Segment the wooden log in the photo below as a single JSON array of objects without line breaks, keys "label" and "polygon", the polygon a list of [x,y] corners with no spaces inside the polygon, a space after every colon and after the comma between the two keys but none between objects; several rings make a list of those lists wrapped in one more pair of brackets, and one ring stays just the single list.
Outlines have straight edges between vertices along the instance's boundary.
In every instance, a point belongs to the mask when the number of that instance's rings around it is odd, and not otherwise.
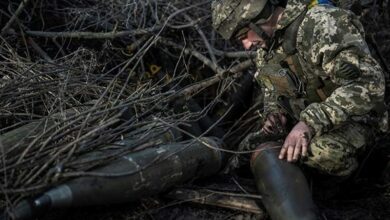
[{"label": "wooden log", "polygon": [[214,206],[247,212],[257,214],[262,220],[265,216],[265,212],[256,204],[256,201],[253,197],[255,196],[230,193],[219,193],[214,191],[204,190],[197,190],[180,188],[171,191],[164,196],[168,198],[174,199],[196,203]]}]

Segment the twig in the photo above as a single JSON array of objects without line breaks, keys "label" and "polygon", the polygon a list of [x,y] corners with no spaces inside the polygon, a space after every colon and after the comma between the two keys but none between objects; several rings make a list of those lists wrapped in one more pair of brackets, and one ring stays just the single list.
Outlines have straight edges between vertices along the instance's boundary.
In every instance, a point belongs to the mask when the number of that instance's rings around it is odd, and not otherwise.
[{"label": "twig", "polygon": [[26,31],[26,33],[30,36],[40,37],[55,38],[69,38],[90,39],[111,39],[123,37],[127,37],[136,35],[140,35],[149,34],[154,31],[158,30],[162,27],[158,25],[155,26],[150,28],[140,29],[129,31],[121,31],[115,32],[117,31],[109,32],[103,32],[99,33],[95,32],[55,32],[33,31]]},{"label": "twig", "polygon": [[[239,151],[231,150],[223,148],[218,148],[213,146],[190,133],[178,127],[175,127],[177,130],[189,136],[195,140],[202,143],[204,146],[209,148],[213,150],[229,153],[234,154],[247,154],[262,151],[262,149],[259,150],[259,149],[243,151]],[[226,111],[225,115],[221,117],[218,121],[214,123],[214,125],[204,132],[202,133],[204,134],[208,133],[212,128],[220,122],[223,118],[231,109],[231,108],[227,111]],[[169,126],[173,126],[165,122],[160,119],[161,122],[164,123]],[[200,136],[202,136],[201,134]]]},{"label": "twig", "polygon": [[22,0],[22,1],[19,5],[17,9],[13,15],[7,23],[2,29],[1,31],[1,35],[5,35],[4,34],[14,22],[22,11],[27,3],[30,1],[28,0]]},{"label": "twig", "polygon": [[257,52],[255,51],[241,51],[231,52],[219,50],[214,48],[214,53],[219,56],[230,58],[255,58],[257,56]]},{"label": "twig", "polygon": [[198,91],[206,88],[226,78],[227,73],[231,73],[234,75],[238,74],[242,71],[252,66],[253,65],[253,61],[251,60],[247,60],[234,66],[229,70],[218,70],[217,74],[209,78],[194,84],[186,88],[185,88],[177,93],[177,96],[183,96],[188,97],[192,96],[192,94],[197,92]]},{"label": "twig", "polygon": [[27,40],[30,45],[34,48],[36,52],[44,58],[47,62],[52,63],[53,63],[53,61],[50,57],[31,37],[28,37]]},{"label": "twig", "polygon": [[172,47],[177,49],[181,49],[186,54],[190,54],[192,55],[201,61],[206,65],[212,69],[212,70],[218,74],[222,75],[225,71],[215,63],[203,55],[199,52],[198,51],[186,48],[183,46],[169,40],[165,38],[159,37],[158,40],[158,42]]},{"label": "twig", "polygon": [[203,191],[208,192],[209,192],[221,195],[229,196],[234,197],[238,197],[254,199],[262,199],[262,196],[260,195],[258,195],[246,193],[245,194],[241,193],[229,192],[216,190],[208,189],[203,189]]},{"label": "twig", "polygon": [[52,162],[56,160],[59,155],[65,152],[69,149],[76,143],[81,141],[89,136],[93,135],[94,134],[99,131],[106,129],[109,126],[118,122],[118,119],[115,119],[110,121],[105,124],[101,125],[85,134],[77,140],[73,141],[69,143],[65,146],[59,150],[34,174],[34,176],[29,179],[26,183],[27,184],[29,184],[37,178],[41,172],[43,172]]},{"label": "twig", "polygon": [[[217,63],[217,60],[214,54],[210,44],[207,38],[202,30],[197,23],[195,23],[193,19],[188,15],[185,13],[183,13],[183,16],[190,22],[194,23],[194,27],[197,32],[198,32],[204,43],[208,51],[212,62],[215,64]],[[177,10],[179,10],[176,7],[172,6],[174,8]]]}]

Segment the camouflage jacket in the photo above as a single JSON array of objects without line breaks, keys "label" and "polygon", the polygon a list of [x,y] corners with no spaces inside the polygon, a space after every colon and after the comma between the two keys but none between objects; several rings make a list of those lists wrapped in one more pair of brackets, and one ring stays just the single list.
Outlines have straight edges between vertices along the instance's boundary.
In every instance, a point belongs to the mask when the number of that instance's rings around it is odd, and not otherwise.
[{"label": "camouflage jacket", "polygon": [[[351,12],[329,5],[316,5],[307,10],[308,5],[298,0],[290,0],[278,24],[276,33],[281,32],[301,14],[304,18],[300,24],[297,33],[295,57],[299,60],[302,75],[295,78],[300,82],[294,84],[299,86],[294,91],[301,90],[300,96],[291,95],[291,91],[283,91],[289,99],[289,109],[296,119],[305,122],[313,128],[317,136],[351,120],[379,124],[382,131],[387,129],[387,114],[381,108],[384,104],[385,81],[383,72],[377,62],[371,56],[367,45],[364,39],[364,30],[357,17]],[[264,58],[266,53],[262,50],[258,50],[257,64],[258,72],[256,77],[262,86],[264,97],[264,112],[286,112],[286,108],[282,107],[280,100],[280,89],[274,88],[279,86],[283,80],[269,78],[265,72],[274,64],[279,64],[285,52],[282,46],[278,46],[274,51],[273,58],[269,60]],[[315,83],[319,80],[324,84],[333,84],[331,91],[323,100],[314,100],[307,95],[320,86]],[[279,77],[284,75],[283,71],[279,71]],[[294,81],[294,77],[285,82]]]}]

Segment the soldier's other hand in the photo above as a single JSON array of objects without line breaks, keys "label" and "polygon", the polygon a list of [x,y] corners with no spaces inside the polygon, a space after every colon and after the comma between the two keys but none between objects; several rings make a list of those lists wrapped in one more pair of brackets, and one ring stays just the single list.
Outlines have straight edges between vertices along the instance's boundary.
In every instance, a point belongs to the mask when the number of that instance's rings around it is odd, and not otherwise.
[{"label": "soldier's other hand", "polygon": [[285,128],[287,121],[287,120],[286,116],[282,113],[272,113],[268,114],[265,122],[261,130],[266,134],[275,134],[282,133]]},{"label": "soldier's other hand", "polygon": [[283,159],[287,158],[288,163],[289,162],[293,162],[298,160],[300,156],[306,157],[305,156],[307,155],[308,149],[313,133],[312,129],[305,123],[301,121],[295,125],[286,138],[283,145],[279,155],[279,159]]}]

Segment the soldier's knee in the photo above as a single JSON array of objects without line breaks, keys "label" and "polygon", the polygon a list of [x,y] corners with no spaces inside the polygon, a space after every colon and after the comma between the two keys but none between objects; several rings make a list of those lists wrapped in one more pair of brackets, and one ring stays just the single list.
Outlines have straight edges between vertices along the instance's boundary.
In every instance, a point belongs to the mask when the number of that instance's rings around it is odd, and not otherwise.
[{"label": "soldier's knee", "polygon": [[310,146],[311,152],[310,156],[304,161],[304,164],[319,171],[319,172],[334,176],[348,176],[357,168],[358,164],[356,159],[346,146],[342,145],[338,143],[330,142],[325,143],[317,142],[313,142]]}]

